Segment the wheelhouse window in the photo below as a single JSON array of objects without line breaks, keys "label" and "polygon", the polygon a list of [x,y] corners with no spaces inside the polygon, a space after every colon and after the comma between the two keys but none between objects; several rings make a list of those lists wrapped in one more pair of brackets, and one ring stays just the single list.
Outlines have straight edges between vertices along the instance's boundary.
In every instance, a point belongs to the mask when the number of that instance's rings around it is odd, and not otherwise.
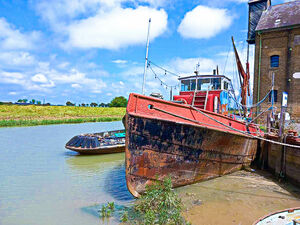
[{"label": "wheelhouse window", "polygon": [[269,95],[269,102],[272,102],[272,94],[273,92],[273,96],[274,102],[277,102],[277,95],[278,91],[276,90],[275,90],[271,91],[271,93]]},{"label": "wheelhouse window", "polygon": [[270,62],[271,68],[275,68],[279,67],[279,55],[274,55],[270,57]]},{"label": "wheelhouse window", "polygon": [[229,83],[226,81],[224,81],[224,90],[228,90],[229,88]]},{"label": "wheelhouse window", "polygon": [[212,78],[212,88],[213,90],[217,90],[221,89],[221,78]]},{"label": "wheelhouse window", "polygon": [[191,90],[193,90],[194,91],[196,87],[196,80],[194,79],[189,81],[191,82]]},{"label": "wheelhouse window", "polygon": [[182,80],[181,83],[181,91],[190,91],[190,80]]},{"label": "wheelhouse window", "polygon": [[199,79],[198,90],[210,90],[211,84],[211,79]]}]

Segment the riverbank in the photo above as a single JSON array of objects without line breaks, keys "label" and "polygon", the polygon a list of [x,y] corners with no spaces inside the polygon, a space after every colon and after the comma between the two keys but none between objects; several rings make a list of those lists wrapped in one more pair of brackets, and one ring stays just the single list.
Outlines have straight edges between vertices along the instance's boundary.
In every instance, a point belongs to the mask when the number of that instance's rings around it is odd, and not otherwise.
[{"label": "riverbank", "polygon": [[27,106],[11,105],[0,105],[0,127],[27,126],[45,125],[56,124],[76,123],[93,122],[102,122],[117,121],[122,119],[125,114],[126,108],[119,108],[111,107],[113,108],[90,107],[63,106],[43,106],[31,105]]},{"label": "riverbank", "polygon": [[298,207],[300,203],[300,195],[299,188],[288,183],[280,183],[274,179],[272,175],[265,171],[248,172],[243,170],[225,176],[176,189],[187,210],[183,213],[184,217],[194,225],[209,224],[226,224],[231,225],[241,224],[250,225],[259,218],[272,212],[289,208]]}]

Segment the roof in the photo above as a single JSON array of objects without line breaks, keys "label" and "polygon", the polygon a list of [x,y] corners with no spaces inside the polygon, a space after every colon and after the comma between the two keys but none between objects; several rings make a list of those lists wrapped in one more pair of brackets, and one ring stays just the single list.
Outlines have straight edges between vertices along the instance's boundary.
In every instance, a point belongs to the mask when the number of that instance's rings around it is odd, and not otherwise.
[{"label": "roof", "polygon": [[293,1],[277,5],[271,6],[266,10],[263,12],[258,24],[256,28],[256,31],[268,30],[273,29],[283,28],[298,25],[300,25],[300,0],[295,0],[297,1]]},{"label": "roof", "polygon": [[248,4],[259,2],[268,1],[266,0],[249,0]]},{"label": "roof", "polygon": [[198,79],[205,78],[224,78],[230,81],[231,80],[227,77],[223,75],[200,75],[196,76],[198,75],[192,75],[194,76],[190,76],[178,78],[178,80],[183,80],[188,79],[195,78],[197,77]]}]

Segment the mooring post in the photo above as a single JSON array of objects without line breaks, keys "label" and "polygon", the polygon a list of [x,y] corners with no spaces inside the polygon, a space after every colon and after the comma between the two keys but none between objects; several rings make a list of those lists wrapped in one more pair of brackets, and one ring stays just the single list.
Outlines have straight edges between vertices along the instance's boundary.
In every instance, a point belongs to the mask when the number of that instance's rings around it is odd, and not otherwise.
[{"label": "mooring post", "polygon": [[267,116],[267,132],[270,133],[271,129],[271,124],[270,117],[270,113],[268,113]]},{"label": "mooring post", "polygon": [[287,108],[287,104],[288,94],[287,92],[282,92],[282,102],[280,116],[279,132],[279,136],[281,139],[284,131],[285,117],[285,113]]}]

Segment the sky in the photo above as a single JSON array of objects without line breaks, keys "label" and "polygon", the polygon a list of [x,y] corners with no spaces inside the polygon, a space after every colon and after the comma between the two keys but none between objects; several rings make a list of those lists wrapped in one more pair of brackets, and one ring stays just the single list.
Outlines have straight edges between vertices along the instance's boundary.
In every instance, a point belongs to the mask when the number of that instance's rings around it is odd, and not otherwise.
[{"label": "sky", "polygon": [[[234,86],[238,90],[237,76],[234,57],[232,51],[231,36],[233,36],[244,64],[246,59],[247,45],[248,4],[246,0],[135,0],[30,0],[26,1],[12,0],[0,0],[0,101],[10,101],[14,102],[20,99],[34,99],[53,104],[64,104],[68,101],[78,104],[95,102],[100,103],[107,103],[117,96],[123,96],[127,98],[131,92],[141,93],[143,80],[148,22],[151,17],[149,58],[151,62],[146,75],[146,93],[159,92],[163,94],[165,99],[169,98],[170,87],[164,85],[178,85],[177,77],[167,71],[183,76],[192,75],[198,62],[200,74],[212,74],[212,70],[218,66],[220,73],[224,74],[233,80]],[[253,58],[254,47],[250,45],[250,66],[252,75],[254,65]],[[272,5],[281,3],[285,0],[273,0]],[[173,88],[173,94],[178,94],[178,88]],[[168,71],[161,69],[155,65],[162,67]]]}]

